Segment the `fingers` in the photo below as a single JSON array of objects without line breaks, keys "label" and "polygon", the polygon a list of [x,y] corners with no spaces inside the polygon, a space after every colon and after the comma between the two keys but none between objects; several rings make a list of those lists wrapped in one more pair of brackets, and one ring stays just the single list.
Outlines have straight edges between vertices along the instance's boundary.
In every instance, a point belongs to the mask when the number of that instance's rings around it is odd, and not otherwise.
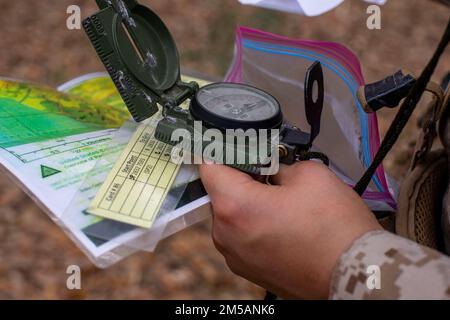
[{"label": "fingers", "polygon": [[297,166],[301,165],[299,164],[301,163],[296,163],[292,165],[287,165],[281,164],[280,167],[279,171],[276,175],[272,176],[270,180],[273,184],[281,186],[286,185],[292,185],[298,179],[297,174],[298,176],[298,170]]},{"label": "fingers", "polygon": [[233,168],[223,165],[212,164],[210,165],[204,164],[200,166],[200,175],[203,183],[209,195],[213,198],[219,195],[223,197],[229,196],[232,200],[236,195],[241,195],[247,189],[261,185],[247,174]]},{"label": "fingers", "polygon": [[283,186],[290,186],[297,185],[304,180],[308,178],[306,178],[312,171],[316,172],[326,167],[322,164],[311,161],[300,161],[302,162],[297,162],[291,165],[280,165],[279,172],[275,176],[271,177],[271,182],[276,185]]},{"label": "fingers", "polygon": [[273,194],[271,193],[272,189],[277,187],[271,187],[254,180],[251,176],[232,168],[222,165],[202,165],[200,168],[200,174],[204,185],[210,197],[213,209],[214,229],[223,231],[217,233],[225,239],[231,234],[235,235],[240,232],[248,228],[255,212],[261,212],[267,202],[271,203]]}]

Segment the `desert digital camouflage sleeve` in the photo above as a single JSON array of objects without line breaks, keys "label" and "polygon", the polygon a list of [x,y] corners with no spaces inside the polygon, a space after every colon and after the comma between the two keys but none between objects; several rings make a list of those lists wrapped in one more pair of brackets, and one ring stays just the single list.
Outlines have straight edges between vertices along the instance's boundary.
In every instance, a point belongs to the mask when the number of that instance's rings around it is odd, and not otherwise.
[{"label": "desert digital camouflage sleeve", "polygon": [[[351,247],[340,259],[333,273],[330,292],[330,299],[450,299],[450,258],[435,251],[385,231],[376,231],[368,233],[356,241]],[[367,282],[373,287],[373,277],[374,273],[370,266],[379,267],[379,279],[380,289],[369,289]]]}]

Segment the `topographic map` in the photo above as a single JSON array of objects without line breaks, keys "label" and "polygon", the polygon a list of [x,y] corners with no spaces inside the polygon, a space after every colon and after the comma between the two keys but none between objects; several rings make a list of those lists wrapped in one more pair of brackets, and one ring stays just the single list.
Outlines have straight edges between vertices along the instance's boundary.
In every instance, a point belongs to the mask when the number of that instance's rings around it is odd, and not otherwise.
[{"label": "topographic map", "polygon": [[[16,80],[0,79],[0,167],[30,195],[45,211],[75,242],[98,267],[106,267],[139,250],[153,250],[160,238],[178,231],[186,226],[183,216],[205,206],[209,201],[191,167],[182,167],[179,177],[186,177],[183,191],[179,192],[182,196],[175,210],[162,215],[168,217],[156,233],[126,224],[94,216],[87,212],[87,208],[136,129],[137,125],[131,121],[129,113],[109,76],[97,73],[80,77],[60,86],[58,90],[43,86]],[[194,222],[203,216],[198,215],[190,219]]]}]

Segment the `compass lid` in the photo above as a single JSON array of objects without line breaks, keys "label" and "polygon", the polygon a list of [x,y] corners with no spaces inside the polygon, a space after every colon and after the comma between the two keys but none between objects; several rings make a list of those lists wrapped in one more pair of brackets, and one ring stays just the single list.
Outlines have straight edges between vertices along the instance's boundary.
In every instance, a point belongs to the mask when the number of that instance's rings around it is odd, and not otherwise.
[{"label": "compass lid", "polygon": [[161,19],[149,8],[138,4],[135,0],[128,1],[116,0],[111,2],[117,13],[114,19],[113,32],[115,44],[117,50],[123,62],[130,72],[141,82],[149,88],[156,92],[164,91],[171,88],[180,78],[180,68],[178,51],[175,43],[168,29]]},{"label": "compass lid", "polygon": [[168,104],[167,100],[178,102],[185,98],[195,86],[184,84],[180,78],[180,66],[178,50],[169,30],[161,19],[149,8],[139,4],[134,0],[96,0],[101,10],[85,20],[83,25],[93,45],[114,82],[124,101],[136,121],[141,121],[149,117],[158,111],[157,103]]}]

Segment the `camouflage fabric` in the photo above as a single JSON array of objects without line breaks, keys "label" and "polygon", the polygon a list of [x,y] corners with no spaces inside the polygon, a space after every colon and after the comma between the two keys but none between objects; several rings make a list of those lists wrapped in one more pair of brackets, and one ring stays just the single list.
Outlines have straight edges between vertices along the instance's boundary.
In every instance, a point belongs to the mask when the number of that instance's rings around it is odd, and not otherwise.
[{"label": "camouflage fabric", "polygon": [[[378,231],[368,233],[356,241],[352,246],[340,259],[334,271],[331,283],[330,299],[450,299],[450,258],[428,248],[419,245],[413,242],[395,235],[386,231]],[[367,272],[374,266],[379,269],[379,288],[369,289],[373,276],[373,272]]]}]

